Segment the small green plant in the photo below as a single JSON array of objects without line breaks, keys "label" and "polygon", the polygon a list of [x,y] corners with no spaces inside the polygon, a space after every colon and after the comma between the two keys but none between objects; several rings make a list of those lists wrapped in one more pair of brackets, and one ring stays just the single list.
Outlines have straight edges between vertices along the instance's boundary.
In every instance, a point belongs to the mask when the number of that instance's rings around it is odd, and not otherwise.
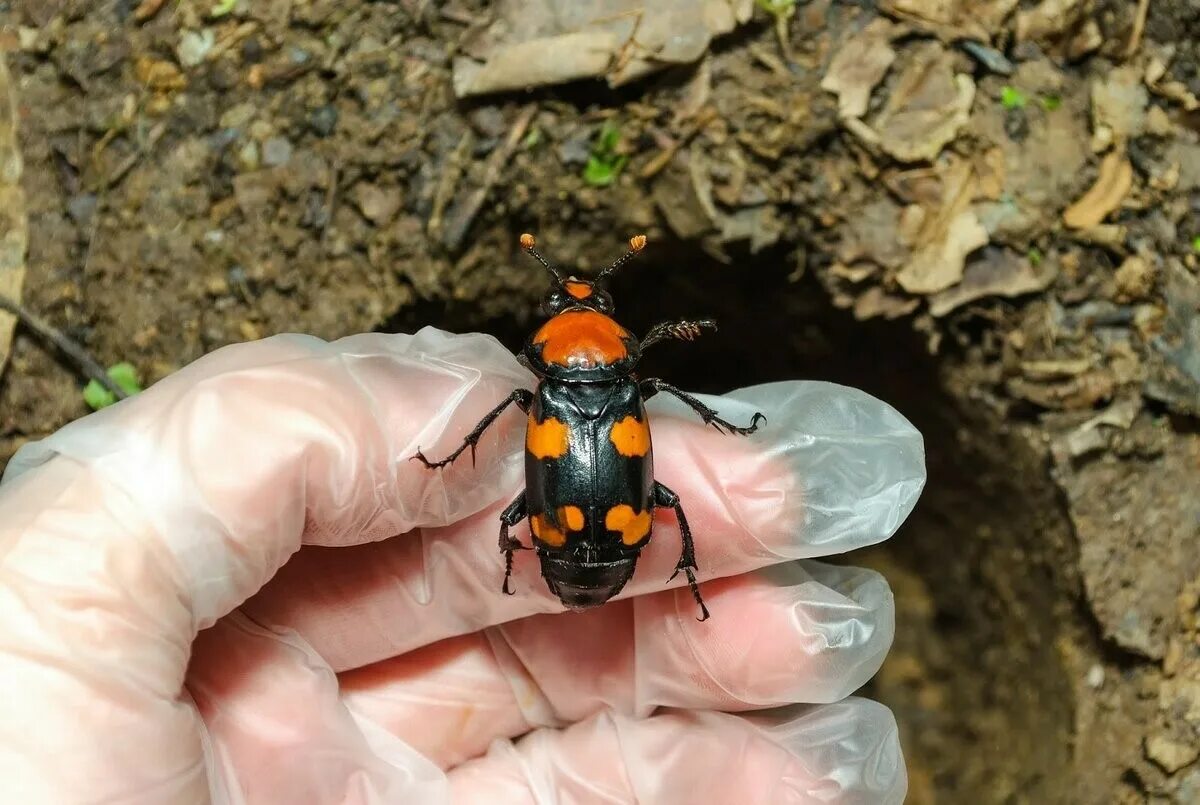
[{"label": "small green plant", "polygon": [[219,18],[227,15],[233,12],[238,4],[238,0],[219,0],[210,11],[211,18]]},{"label": "small green plant", "polygon": [[534,127],[529,130],[524,139],[522,145],[527,150],[535,148],[542,141],[542,133],[540,129],[536,127]]},{"label": "small green plant", "polygon": [[1027,253],[1027,258],[1032,266],[1037,267],[1043,261],[1043,253],[1036,247],[1030,247]]},{"label": "small green plant", "polygon": [[1060,95],[1054,93],[1041,95],[1039,99],[1041,106],[1048,112],[1056,110],[1061,107],[1062,99]]},{"label": "small green plant", "polygon": [[796,0],[756,0],[756,4],[764,11],[777,17],[789,17],[795,12]]},{"label": "small green plant", "polygon": [[584,180],[590,185],[600,187],[610,185],[621,172],[628,160],[628,156],[618,153],[621,136],[619,127],[611,121],[605,121],[593,145],[583,173]]},{"label": "small green plant", "polygon": [[1012,86],[1007,85],[1001,88],[1000,100],[1003,107],[1008,110],[1021,109],[1025,107],[1027,103],[1027,97],[1018,89]]},{"label": "small green plant", "polygon": [[1200,235],[1194,236],[1191,243],[1193,252],[1200,254]]},{"label": "small green plant", "polygon": [[[106,372],[109,378],[129,395],[133,395],[142,391],[135,367],[131,363],[123,362],[110,367]],[[117,403],[117,396],[97,380],[92,379],[83,390],[83,397],[86,403],[95,411]]]}]

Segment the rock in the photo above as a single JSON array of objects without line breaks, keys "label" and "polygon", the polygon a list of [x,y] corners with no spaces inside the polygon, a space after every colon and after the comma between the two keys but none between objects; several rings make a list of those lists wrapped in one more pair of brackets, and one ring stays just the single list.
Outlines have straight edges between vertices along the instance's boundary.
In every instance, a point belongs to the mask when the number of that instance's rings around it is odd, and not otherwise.
[{"label": "rock", "polygon": [[272,137],[263,144],[262,156],[264,165],[271,167],[278,167],[286,165],[291,161],[293,150],[292,144],[284,137]]},{"label": "rock", "polygon": [[1127,258],[1117,270],[1114,276],[1116,287],[1116,299],[1120,302],[1127,302],[1136,301],[1148,297],[1154,288],[1156,271],[1153,264],[1147,259],[1140,256],[1134,255]]},{"label": "rock", "polygon": [[338,110],[332,105],[327,104],[320,107],[313,112],[309,119],[309,125],[316,134],[321,137],[328,137],[332,135],[336,129],[339,118]]},{"label": "rock", "polygon": [[1146,756],[1166,772],[1173,773],[1195,761],[1200,755],[1200,745],[1194,741],[1186,742],[1177,741],[1164,734],[1158,734],[1146,738],[1145,747]]},{"label": "rock", "polygon": [[398,189],[392,188],[385,190],[373,184],[363,182],[356,185],[352,191],[351,196],[355,204],[365,217],[376,225],[384,225],[390,222],[398,211],[402,202],[402,198]]},{"label": "rock", "polygon": [[201,31],[185,31],[181,36],[176,52],[180,62],[183,66],[188,68],[195,67],[203,63],[215,44],[215,34],[212,29],[205,29]]}]

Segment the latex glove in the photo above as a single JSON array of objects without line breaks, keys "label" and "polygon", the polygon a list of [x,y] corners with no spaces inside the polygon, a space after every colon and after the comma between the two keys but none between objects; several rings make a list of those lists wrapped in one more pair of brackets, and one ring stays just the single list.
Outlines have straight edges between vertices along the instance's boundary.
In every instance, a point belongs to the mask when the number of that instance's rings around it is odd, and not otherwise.
[{"label": "latex glove", "polygon": [[737,422],[762,409],[769,423],[749,439],[721,435],[666,398],[651,401],[657,477],[683,496],[712,619],[700,624],[688,589],[665,588],[681,549],[674,517],[664,509],[623,599],[581,614],[561,614],[529,551],[516,554],[515,597],[502,596],[497,515],[521,488],[523,416],[513,410],[501,417],[479,445],[477,467],[466,459],[438,473],[410,460],[419,446],[433,456],[446,455],[489,408],[532,378],[494,339],[424,330],[414,336],[364,335],[332,343],[292,335],[219,350],[121,404],[78,421],[13,458],[0,491],[0,802],[216,802],[284,803],[901,802],[906,784],[893,718],[885,708],[862,699],[740,716],[729,714],[797,703],[839,702],[876,671],[893,637],[893,599],[877,574],[792,560],[844,551],[889,537],[913,506],[925,479],[921,438],[897,412],[857,390],[819,383],[778,383],[708,401]]}]

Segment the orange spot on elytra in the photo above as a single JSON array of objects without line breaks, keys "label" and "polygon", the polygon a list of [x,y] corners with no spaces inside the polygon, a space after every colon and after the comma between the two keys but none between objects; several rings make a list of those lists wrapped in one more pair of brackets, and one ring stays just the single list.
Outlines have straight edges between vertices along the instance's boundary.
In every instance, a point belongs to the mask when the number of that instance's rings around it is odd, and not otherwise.
[{"label": "orange spot on elytra", "polygon": [[542,542],[553,547],[560,547],[565,544],[566,536],[562,530],[556,528],[547,522],[544,515],[533,515],[531,518],[531,529],[535,537]]},{"label": "orange spot on elytra", "polygon": [[641,457],[646,455],[650,448],[650,432],[647,422],[638,420],[630,415],[615,423],[610,434],[610,438],[618,453],[626,457]]},{"label": "orange spot on elytra", "polygon": [[535,537],[542,542],[553,547],[560,547],[565,544],[567,531],[581,531],[584,525],[584,515],[581,508],[569,505],[557,508],[558,527],[550,523],[544,513],[531,516],[531,529]]},{"label": "orange spot on elytra", "polygon": [[578,507],[568,505],[558,509],[559,522],[565,525],[569,531],[577,531],[582,530],[584,523],[584,515],[582,509]]},{"label": "orange spot on elytra", "polygon": [[539,459],[549,459],[562,457],[567,453],[569,441],[569,431],[567,426],[556,418],[550,417],[539,423],[531,412],[528,418],[526,442],[526,450]]},{"label": "orange spot on elytra", "polygon": [[590,283],[575,281],[568,281],[562,284],[568,294],[577,299],[585,299],[591,295],[593,291],[592,285]]},{"label": "orange spot on elytra", "polygon": [[611,508],[606,514],[605,525],[608,530],[619,532],[624,544],[633,545],[645,538],[650,532],[652,518],[651,511],[636,512],[630,505],[621,504]]},{"label": "orange spot on elytra", "polygon": [[623,340],[629,338],[629,333],[614,320],[598,312],[590,310],[561,312],[544,324],[534,336],[533,343],[543,345],[542,358],[548,363],[567,367],[588,368],[613,364],[629,355]]}]

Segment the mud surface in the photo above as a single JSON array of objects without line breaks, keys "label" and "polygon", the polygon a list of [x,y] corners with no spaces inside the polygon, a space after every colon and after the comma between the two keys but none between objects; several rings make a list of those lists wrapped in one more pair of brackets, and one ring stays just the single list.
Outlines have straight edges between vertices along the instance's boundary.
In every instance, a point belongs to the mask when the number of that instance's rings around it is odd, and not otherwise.
[{"label": "mud surface", "polygon": [[[455,59],[486,65],[494,12],[469,3],[242,0],[238,3],[23,0],[0,4],[0,21],[17,92],[29,249],[22,302],[109,364],[131,361],[148,384],[216,347],[290,330],[331,338],[364,330],[485,329],[515,347],[533,320],[543,278],[517,252],[515,234],[533,230],[554,258],[584,273],[610,261],[628,233],[646,231],[653,247],[613,286],[623,320],[638,331],[666,317],[714,314],[723,328],[701,348],[663,347],[646,368],[703,391],[805,376],[857,385],[893,403],[926,433],[931,481],[919,510],[891,544],[847,558],[883,569],[895,588],[900,619],[895,651],[870,689],[899,714],[916,802],[1200,802],[1200,614],[1200,278],[1200,9],[1184,0],[1155,0],[1141,26],[1136,3],[885,2],[881,4],[802,3],[780,24],[762,11],[711,43],[707,56],[614,89],[597,80],[459,100],[454,91]],[[75,368],[20,329],[0,383],[0,457],[86,413]]]}]

